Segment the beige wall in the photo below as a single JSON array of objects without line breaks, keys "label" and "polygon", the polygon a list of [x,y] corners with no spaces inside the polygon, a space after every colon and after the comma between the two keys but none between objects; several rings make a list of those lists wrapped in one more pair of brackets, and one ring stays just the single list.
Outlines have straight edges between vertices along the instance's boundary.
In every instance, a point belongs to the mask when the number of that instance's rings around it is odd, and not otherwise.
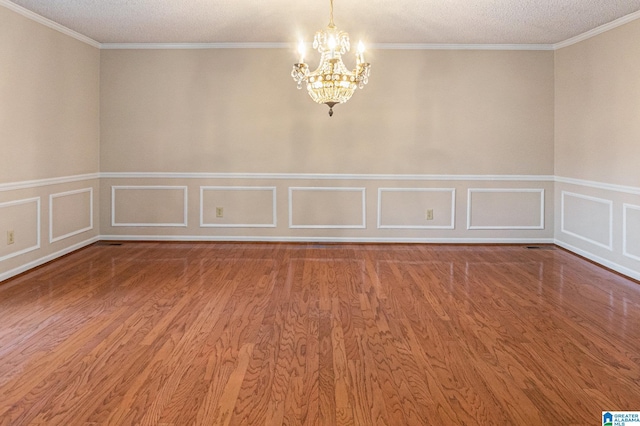
[{"label": "beige wall", "polygon": [[614,184],[640,186],[640,168],[637,163],[640,157],[640,79],[640,19],[579,43],[556,51],[556,108],[555,155],[556,159],[555,174],[559,176],[583,179]]},{"label": "beige wall", "polygon": [[640,241],[637,237],[640,205],[640,45],[640,19],[555,52],[556,91],[555,115],[556,235],[557,242],[569,249],[636,278],[640,279]]},{"label": "beige wall", "polygon": [[[0,251],[0,280],[58,256],[93,241],[98,234],[99,113],[99,50],[24,17],[4,7],[0,7],[0,135]],[[15,243],[9,246],[6,235],[9,230],[15,231]]]},{"label": "beige wall", "polygon": [[[297,91],[289,73],[296,54],[284,49],[208,49],[200,50],[102,50],[101,59],[101,171],[106,174],[101,189],[101,233],[105,238],[174,239],[318,240],[483,242],[552,241],[553,231],[553,124],[554,81],[552,51],[413,51],[375,50],[367,56],[373,64],[371,83],[344,105],[338,105],[331,119],[326,106],[313,103],[304,90]],[[490,180],[471,175],[498,175],[511,178]],[[215,218],[215,207],[224,207],[225,217]],[[434,220],[425,220],[427,209],[434,209]],[[140,177],[125,173],[143,173]]]},{"label": "beige wall", "polygon": [[0,139],[3,153],[0,157],[0,183],[57,177],[99,172],[99,50],[37,23],[0,6],[0,61],[2,68],[0,83]]},{"label": "beige wall", "polygon": [[304,90],[298,91],[289,74],[295,55],[286,49],[196,49],[192,50],[103,50],[101,57],[101,171],[106,172],[372,173],[413,174],[500,174],[551,175],[553,171],[553,53],[540,51],[409,51],[378,50],[370,53],[368,59],[373,63],[371,83],[344,105],[338,105],[332,118],[327,117],[327,106],[314,104]]}]

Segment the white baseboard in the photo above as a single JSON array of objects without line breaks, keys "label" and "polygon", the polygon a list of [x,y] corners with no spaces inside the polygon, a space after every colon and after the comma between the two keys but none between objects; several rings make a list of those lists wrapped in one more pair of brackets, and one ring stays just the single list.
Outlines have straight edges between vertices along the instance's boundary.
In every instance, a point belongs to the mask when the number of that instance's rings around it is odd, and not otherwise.
[{"label": "white baseboard", "polygon": [[571,245],[557,239],[556,239],[554,243],[559,246],[569,251],[579,255],[599,264],[612,270],[620,273],[636,280],[640,280],[640,272],[634,270],[618,264],[584,250]]},{"label": "white baseboard", "polygon": [[68,247],[64,249],[41,258],[27,263],[16,268],[0,274],[0,282],[20,274],[38,266],[42,265],[74,251],[94,243],[100,240],[100,236],[97,236],[92,238]]},{"label": "white baseboard", "polygon": [[164,235],[102,235],[99,239],[107,241],[144,241],[203,242],[209,241],[214,242],[311,242],[338,243],[421,243],[444,244],[554,244],[554,238],[529,238],[525,239],[519,238],[401,238],[393,237],[389,238],[375,237],[292,237],[276,236],[272,237],[258,236],[234,236]]}]

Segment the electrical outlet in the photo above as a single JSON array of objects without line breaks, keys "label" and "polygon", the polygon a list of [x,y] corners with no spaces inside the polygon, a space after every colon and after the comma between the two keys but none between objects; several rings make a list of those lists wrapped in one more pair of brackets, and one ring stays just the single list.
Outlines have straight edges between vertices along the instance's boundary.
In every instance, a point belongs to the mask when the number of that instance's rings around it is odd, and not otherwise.
[{"label": "electrical outlet", "polygon": [[216,207],[216,217],[218,218],[222,218],[224,213],[223,208],[224,207]]},{"label": "electrical outlet", "polygon": [[15,243],[15,237],[14,232],[13,230],[9,230],[8,232],[7,230],[7,245],[10,245]]},{"label": "electrical outlet", "polygon": [[433,220],[434,218],[434,213],[433,209],[427,209],[425,213],[425,219],[428,220]]}]

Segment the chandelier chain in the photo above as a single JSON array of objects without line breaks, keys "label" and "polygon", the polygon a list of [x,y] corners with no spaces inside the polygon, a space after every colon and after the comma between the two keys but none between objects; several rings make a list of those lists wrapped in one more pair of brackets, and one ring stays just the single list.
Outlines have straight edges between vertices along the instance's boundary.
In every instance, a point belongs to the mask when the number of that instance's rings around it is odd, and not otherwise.
[{"label": "chandelier chain", "polygon": [[330,0],[330,20],[329,27],[333,27],[335,26],[334,21],[333,14],[334,14],[333,10],[334,12],[333,0]]}]

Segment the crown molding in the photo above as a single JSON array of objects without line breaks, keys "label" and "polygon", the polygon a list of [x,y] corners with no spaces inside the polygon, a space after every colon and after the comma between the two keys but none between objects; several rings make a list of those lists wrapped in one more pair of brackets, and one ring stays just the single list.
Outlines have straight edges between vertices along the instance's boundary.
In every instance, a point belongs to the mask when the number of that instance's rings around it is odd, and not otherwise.
[{"label": "crown molding", "polygon": [[104,43],[100,44],[100,49],[135,50],[144,49],[155,50],[178,49],[182,50],[197,49],[273,49],[294,48],[296,44],[281,42],[222,42],[218,43]]},{"label": "crown molding", "polygon": [[86,36],[68,28],[51,20],[33,12],[8,0],[0,0],[0,5],[5,7],[25,17],[52,29],[71,37],[82,42],[97,48],[101,48],[101,44],[98,42]]},{"label": "crown molding", "polygon": [[637,11],[600,26],[581,34],[558,43],[552,45],[554,50],[556,50],[573,45],[598,35],[616,28],[640,18],[640,11]]},{"label": "crown molding", "polygon": [[372,49],[385,50],[500,50],[553,50],[553,44],[457,44],[435,43],[375,43],[370,45]]},{"label": "crown molding", "polygon": [[[182,49],[186,50],[191,49],[296,49],[296,43],[274,42],[229,42],[227,43],[104,43],[100,45],[100,49],[125,50],[147,49],[149,50],[160,49]],[[553,45],[549,44],[427,44],[405,43],[374,43],[366,47],[377,50],[493,50],[497,51],[506,50],[553,50]]]}]

